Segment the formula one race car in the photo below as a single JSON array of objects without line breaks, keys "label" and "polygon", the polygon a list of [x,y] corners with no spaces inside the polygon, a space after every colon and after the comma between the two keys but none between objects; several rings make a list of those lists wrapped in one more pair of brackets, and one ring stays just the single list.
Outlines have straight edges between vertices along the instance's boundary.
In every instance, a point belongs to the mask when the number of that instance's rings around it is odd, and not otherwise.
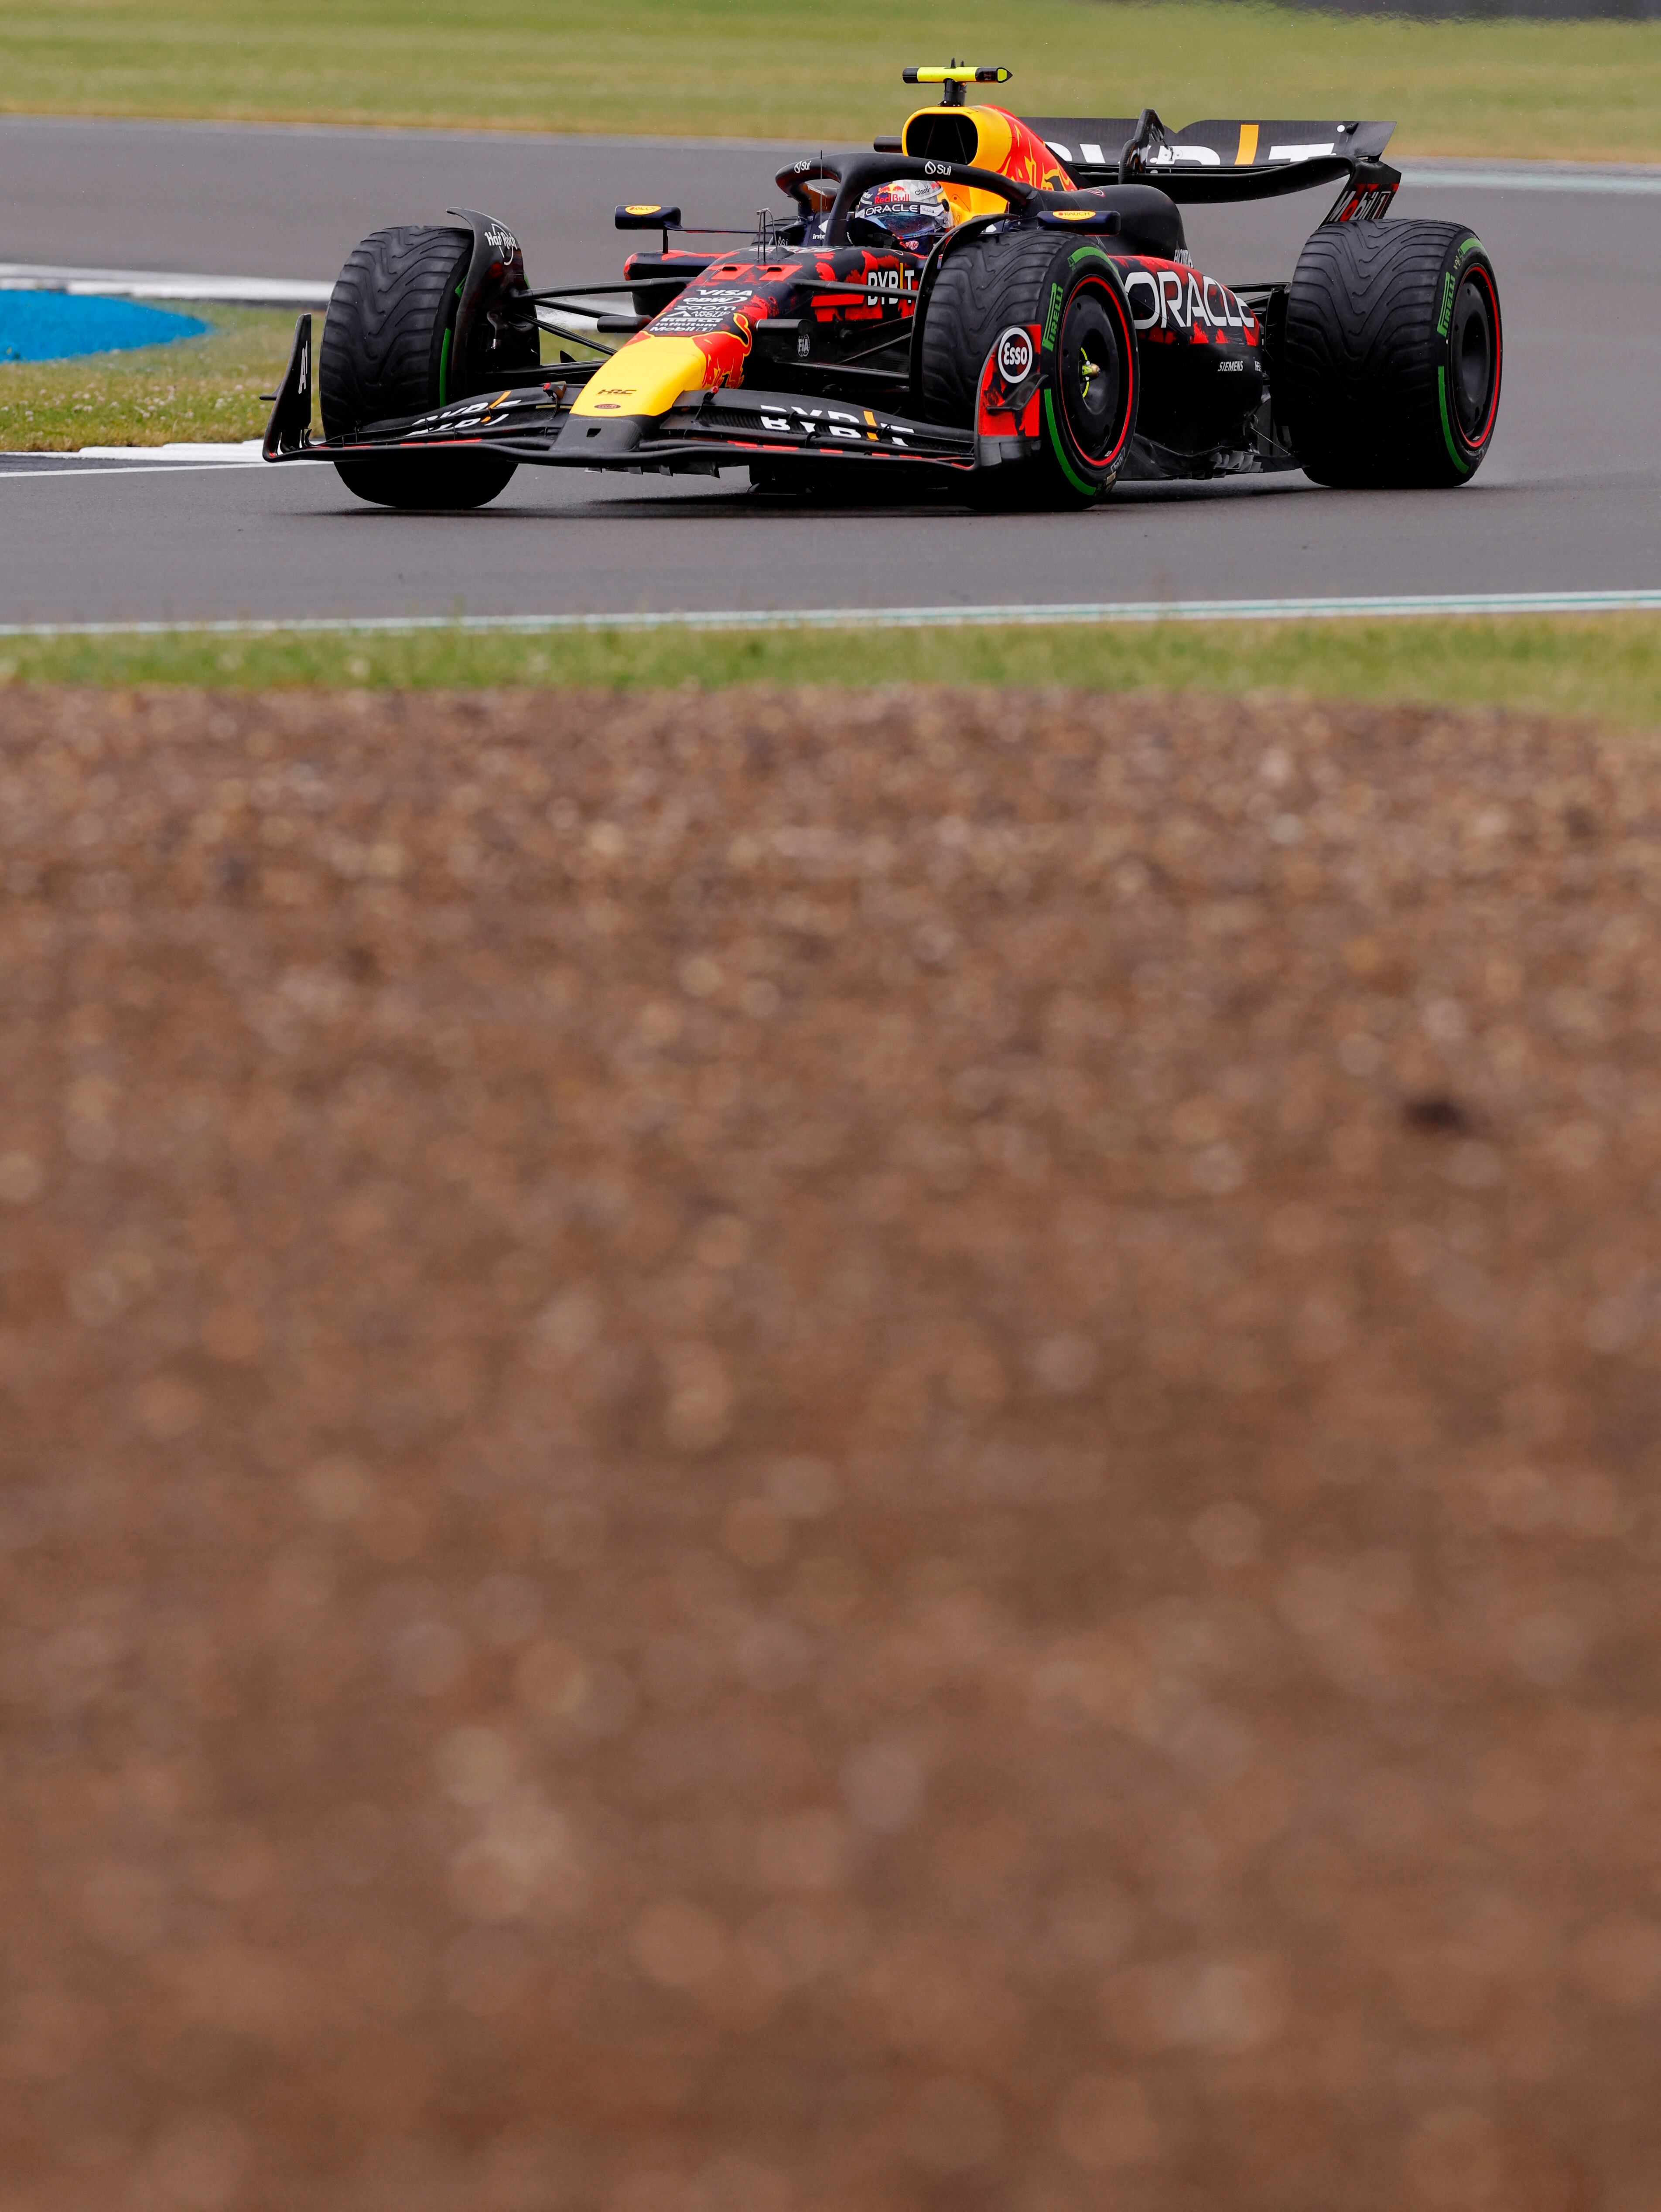
[{"label": "formula one race car", "polygon": [[[454,210],[464,228],[391,228],[364,240],[342,270],[327,312],[319,368],[324,440],[312,439],[311,318],[303,316],[264,442],[268,460],[328,459],[359,497],[396,507],[472,508],[499,494],[520,464],[703,474],[744,465],[762,490],[825,495],[850,489],[849,471],[946,485],[981,506],[1090,506],[1122,478],[1189,478],[1297,467],[1329,486],[1454,486],[1470,478],[1491,443],[1501,384],[1502,329],[1494,268],[1475,234],[1458,223],[1385,219],[1401,178],[1382,158],[1390,123],[1211,120],[1171,133],[1146,108],[1137,120],[1021,119],[997,106],[965,104],[964,87],[1006,82],[1008,70],[954,65],[904,72],[941,94],[871,153],[801,159],[777,174],[789,212],[757,219],[739,251],[689,251],[678,208],[636,203],[616,210],[619,229],[658,232],[657,248],[629,258],[621,283],[530,289],[516,236],[486,216]],[[1181,206],[1239,201],[1337,182],[1338,198],[1305,244],[1290,283],[1231,289],[1193,266]],[[624,292],[632,313],[605,312]]]}]

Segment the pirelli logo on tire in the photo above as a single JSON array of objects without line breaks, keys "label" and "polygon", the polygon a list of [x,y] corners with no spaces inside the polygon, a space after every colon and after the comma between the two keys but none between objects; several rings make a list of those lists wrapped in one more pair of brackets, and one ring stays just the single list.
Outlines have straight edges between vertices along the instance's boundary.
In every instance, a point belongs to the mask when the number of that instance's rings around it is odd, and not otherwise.
[{"label": "pirelli logo on tire", "polygon": [[1052,350],[1058,327],[1063,297],[1063,289],[1060,283],[1052,284],[1043,334],[1043,348],[1047,352]]}]

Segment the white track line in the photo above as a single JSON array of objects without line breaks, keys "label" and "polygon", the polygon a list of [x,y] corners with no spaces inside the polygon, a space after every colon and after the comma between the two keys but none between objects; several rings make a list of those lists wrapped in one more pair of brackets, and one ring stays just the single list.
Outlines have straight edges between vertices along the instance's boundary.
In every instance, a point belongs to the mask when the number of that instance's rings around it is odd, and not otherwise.
[{"label": "white track line", "polygon": [[[146,474],[196,469],[220,469],[263,465],[263,440],[256,438],[240,441],[172,441],[152,447],[91,446],[59,453],[0,451],[0,481],[131,473]],[[100,465],[88,467],[73,465],[80,461]]]},{"label": "white track line", "polygon": [[47,290],[74,295],[278,307],[319,307],[326,306],[332,286],[327,282],[279,278],[125,270],[0,261],[0,290]]},{"label": "white track line", "polygon": [[95,476],[107,479],[127,475],[148,477],[163,473],[196,472],[224,473],[248,465],[234,461],[203,460],[155,463],[138,460],[130,462],[111,461],[93,466],[0,468],[0,484],[13,483],[54,482],[67,478]]},{"label": "white track line", "polygon": [[1475,190],[1585,194],[1661,196],[1661,166],[1641,165],[1534,163],[1402,158],[1401,162],[1403,186],[1417,188],[1467,187]]},{"label": "white track line", "polygon": [[413,635],[440,633],[563,633],[624,630],[751,630],[1079,626],[1171,622],[1263,622],[1661,611],[1661,590],[1413,595],[1166,602],[1153,601],[891,609],[698,610],[520,615],[344,617],[141,622],[0,624],[0,639],[131,638],[194,635]]},{"label": "white track line", "polygon": [[259,465],[264,459],[262,438],[258,436],[238,441],[178,441],[145,447],[94,445],[72,450],[68,459],[126,461],[139,458],[163,462],[189,462],[220,465]]}]

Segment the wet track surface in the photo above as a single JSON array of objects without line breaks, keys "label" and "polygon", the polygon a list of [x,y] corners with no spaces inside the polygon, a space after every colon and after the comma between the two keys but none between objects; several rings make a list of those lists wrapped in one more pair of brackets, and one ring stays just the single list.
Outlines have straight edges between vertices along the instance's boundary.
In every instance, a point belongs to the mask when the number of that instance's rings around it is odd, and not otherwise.
[{"label": "wet track surface", "polygon": [[[1475,484],[1451,493],[1347,495],[1317,490],[1296,476],[1202,487],[1127,489],[1096,514],[1019,520],[979,518],[935,504],[811,513],[764,506],[735,475],[706,484],[521,471],[501,501],[474,517],[402,516],[368,508],[345,496],[330,471],[0,462],[8,543],[29,550],[0,571],[0,621],[743,607],[894,606],[1416,592],[1524,592],[1652,587],[1661,582],[1661,206],[1651,193],[1515,190],[1444,178],[1403,189],[1401,212],[1470,221],[1494,254],[1506,321],[1506,385],[1494,450]],[[359,235],[388,221],[441,219],[447,204],[479,205],[520,229],[533,283],[593,283],[620,265],[610,210],[625,196],[678,199],[689,221],[741,221],[771,199],[770,172],[792,148],[65,122],[0,120],[0,259],[307,277],[335,268]],[[1314,192],[1250,210],[1188,211],[1189,241],[1201,264],[1237,284],[1287,275],[1325,201]]]}]

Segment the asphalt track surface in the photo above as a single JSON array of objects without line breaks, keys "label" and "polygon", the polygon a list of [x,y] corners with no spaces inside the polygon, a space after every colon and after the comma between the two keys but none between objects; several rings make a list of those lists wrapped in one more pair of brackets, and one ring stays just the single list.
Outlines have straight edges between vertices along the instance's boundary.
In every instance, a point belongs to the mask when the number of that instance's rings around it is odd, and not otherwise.
[{"label": "asphalt track surface", "polygon": [[[1317,489],[1297,475],[1212,486],[1125,488],[1101,511],[1080,517],[981,518],[934,503],[809,513],[758,503],[737,476],[707,483],[522,470],[492,507],[464,518],[392,514],[351,501],[328,470],[0,460],[7,559],[0,567],[0,622],[703,609],[869,608],[1383,594],[1635,590],[1661,586],[1661,205],[1649,179],[1500,179],[1482,169],[1409,184],[1400,212],[1469,221],[1494,254],[1506,321],[1506,386],[1494,449],[1475,483],[1448,493],[1351,495]],[[336,268],[358,236],[387,222],[441,219],[447,205],[480,206],[518,228],[535,283],[603,281],[620,263],[610,210],[625,197],[677,199],[691,221],[742,222],[774,199],[770,173],[797,147],[0,118],[0,260],[311,278]],[[1235,283],[1285,276],[1325,201],[1315,192],[1245,210],[1189,211],[1189,242],[1201,265]]]}]

